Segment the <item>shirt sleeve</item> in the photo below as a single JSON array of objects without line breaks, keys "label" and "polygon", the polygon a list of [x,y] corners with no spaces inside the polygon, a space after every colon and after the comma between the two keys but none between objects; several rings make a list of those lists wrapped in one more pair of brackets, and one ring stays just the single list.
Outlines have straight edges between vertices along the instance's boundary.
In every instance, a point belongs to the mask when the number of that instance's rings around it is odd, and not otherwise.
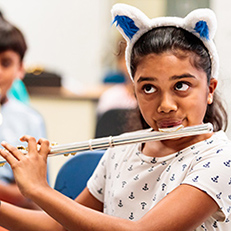
[{"label": "shirt sleeve", "polygon": [[213,198],[220,208],[213,216],[216,220],[220,221],[224,221],[230,215],[231,207],[231,153],[230,155],[231,148],[231,144],[226,147],[212,150],[209,155],[202,155],[196,157],[191,169],[182,184],[188,184],[198,188],[206,193]]},{"label": "shirt sleeve", "polygon": [[104,201],[105,185],[106,183],[107,173],[106,167],[107,163],[108,151],[109,153],[108,149],[104,154],[96,168],[90,179],[88,180],[87,185],[88,188],[91,194],[97,199],[103,203]]}]

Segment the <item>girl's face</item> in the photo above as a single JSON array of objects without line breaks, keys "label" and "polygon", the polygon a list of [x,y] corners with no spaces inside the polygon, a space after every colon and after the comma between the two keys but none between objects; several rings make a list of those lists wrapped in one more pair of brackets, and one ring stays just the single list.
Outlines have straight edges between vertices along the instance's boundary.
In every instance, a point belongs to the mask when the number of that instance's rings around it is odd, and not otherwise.
[{"label": "girl's face", "polygon": [[212,79],[208,87],[206,73],[202,70],[196,69],[190,62],[190,58],[188,57],[181,59],[170,53],[164,53],[159,55],[153,54],[148,55],[142,59],[142,61],[138,64],[134,79],[134,85],[136,97],[142,114],[147,123],[155,130],[162,128],[174,127],[182,124],[184,127],[201,124],[205,115],[208,103],[212,103],[212,97],[217,84],[216,80]]}]

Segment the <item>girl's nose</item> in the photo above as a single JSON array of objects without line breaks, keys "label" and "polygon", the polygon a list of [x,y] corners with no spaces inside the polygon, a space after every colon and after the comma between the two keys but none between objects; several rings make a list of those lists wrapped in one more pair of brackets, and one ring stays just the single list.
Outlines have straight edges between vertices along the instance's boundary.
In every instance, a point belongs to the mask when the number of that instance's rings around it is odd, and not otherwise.
[{"label": "girl's nose", "polygon": [[171,95],[169,94],[163,94],[163,96],[161,97],[159,105],[157,111],[160,113],[169,113],[177,110],[177,105],[175,101]]}]

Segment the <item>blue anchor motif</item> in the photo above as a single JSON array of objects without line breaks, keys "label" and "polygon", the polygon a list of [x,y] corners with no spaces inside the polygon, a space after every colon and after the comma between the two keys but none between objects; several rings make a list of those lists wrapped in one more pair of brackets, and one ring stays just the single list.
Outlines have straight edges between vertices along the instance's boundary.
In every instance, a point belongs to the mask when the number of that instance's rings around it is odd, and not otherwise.
[{"label": "blue anchor motif", "polygon": [[166,186],[166,184],[164,183],[162,183],[162,191],[164,191]]},{"label": "blue anchor motif", "polygon": [[145,202],[141,202],[142,210],[144,210],[146,205],[148,204]]},{"label": "blue anchor motif", "polygon": [[229,206],[227,210],[228,214],[231,210],[231,206]]},{"label": "blue anchor motif", "polygon": [[178,153],[174,156],[177,157],[181,154],[182,154],[182,151],[178,151],[180,152],[176,152]]},{"label": "blue anchor motif", "polygon": [[196,151],[198,152],[194,152],[193,155],[196,155],[200,153],[200,151]]},{"label": "blue anchor motif", "polygon": [[135,197],[134,198],[134,193],[132,191],[129,197],[130,199],[134,199]]},{"label": "blue anchor motif", "polygon": [[217,222],[216,220],[213,224],[214,229],[215,228],[218,228],[217,223]]},{"label": "blue anchor motif", "polygon": [[175,175],[174,173],[170,179],[172,181],[176,180],[175,179]]},{"label": "blue anchor motif", "polygon": [[118,178],[119,178],[121,173],[119,171],[119,174],[115,177]]},{"label": "blue anchor motif", "polygon": [[231,195],[228,195],[229,200],[231,200]]},{"label": "blue anchor motif", "polygon": [[183,156],[179,159],[178,160],[180,163],[184,158],[184,156]]},{"label": "blue anchor motif", "polygon": [[96,191],[100,194],[103,194],[102,190],[104,189],[100,188],[99,190]]},{"label": "blue anchor motif", "polygon": [[195,146],[193,146],[192,145],[191,150],[194,150],[195,148]]},{"label": "blue anchor motif", "polygon": [[144,160],[141,160],[141,165],[142,165],[146,162]]},{"label": "blue anchor motif", "polygon": [[203,165],[204,168],[210,168],[210,162],[208,162],[208,163]]},{"label": "blue anchor motif", "polygon": [[122,200],[119,200],[118,208],[119,207],[123,207]]},{"label": "blue anchor motif", "polygon": [[156,193],[153,198],[153,201],[156,201]]},{"label": "blue anchor motif", "polygon": [[167,172],[169,172],[171,168],[171,165],[169,165],[166,171]]},{"label": "blue anchor motif", "polygon": [[201,157],[199,157],[195,160],[198,161],[199,161],[203,158]]},{"label": "blue anchor motif", "polygon": [[183,164],[182,167],[182,171],[184,171],[187,166],[187,164]]},{"label": "blue anchor motif", "polygon": [[231,185],[231,177],[230,180],[228,184]]},{"label": "blue anchor motif", "polygon": [[130,220],[133,220],[134,218],[133,213],[132,211],[129,217]]},{"label": "blue anchor motif", "polygon": [[133,165],[131,165],[128,169],[128,171],[132,171],[133,169]]},{"label": "blue anchor motif", "polygon": [[124,188],[127,183],[126,181],[122,181],[122,188]]},{"label": "blue anchor motif", "polygon": [[217,155],[219,153],[224,150],[222,149],[218,149],[216,152]]},{"label": "blue anchor motif", "polygon": [[224,162],[224,165],[228,167],[230,167],[231,160],[227,160],[229,161]]},{"label": "blue anchor motif", "polygon": [[115,169],[114,167],[115,171],[118,166],[118,163],[115,163]]},{"label": "blue anchor motif", "polygon": [[157,163],[156,158],[154,157],[151,162],[153,164]]},{"label": "blue anchor motif", "polygon": [[213,140],[209,141],[207,139],[207,143],[208,145],[213,143]]},{"label": "blue anchor motif", "polygon": [[154,171],[154,166],[153,166],[147,171],[150,172]]},{"label": "blue anchor motif", "polygon": [[165,161],[164,161],[160,164],[165,165],[168,163]]},{"label": "blue anchor motif", "polygon": [[213,182],[218,183],[218,180],[219,176],[218,175],[216,176],[211,178],[211,179]]},{"label": "blue anchor motif", "polygon": [[198,182],[198,180],[199,176],[197,176],[191,180],[194,182]]},{"label": "blue anchor motif", "polygon": [[158,175],[157,182],[160,181],[160,176],[159,177]]},{"label": "blue anchor motif", "polygon": [[139,174],[138,174],[132,179],[137,180],[139,179]]},{"label": "blue anchor motif", "polygon": [[149,184],[145,183],[144,187],[142,189],[145,191],[149,190],[148,186],[147,185]]},{"label": "blue anchor motif", "polygon": [[221,199],[221,196],[222,192],[221,192],[215,196],[219,199]]},{"label": "blue anchor motif", "polygon": [[225,221],[227,223],[230,221],[228,217]]}]

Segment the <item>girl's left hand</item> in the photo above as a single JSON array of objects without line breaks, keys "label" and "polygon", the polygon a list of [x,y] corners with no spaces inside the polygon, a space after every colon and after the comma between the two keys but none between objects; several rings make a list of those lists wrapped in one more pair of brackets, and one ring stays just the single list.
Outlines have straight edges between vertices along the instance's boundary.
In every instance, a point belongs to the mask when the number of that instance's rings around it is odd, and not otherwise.
[{"label": "girl's left hand", "polygon": [[[3,141],[1,144],[6,150],[0,149],[0,154],[10,165],[12,169],[14,174],[15,180],[19,188],[23,195],[29,198],[33,195],[39,187],[49,187],[47,180],[47,158],[49,151],[50,153],[50,148],[49,141],[45,139],[40,139],[37,143],[35,138],[30,136],[25,135],[19,140],[28,142],[28,152],[26,155],[24,154],[16,148],[9,144]],[[40,146],[38,150],[38,146],[37,148],[38,143]]]}]

